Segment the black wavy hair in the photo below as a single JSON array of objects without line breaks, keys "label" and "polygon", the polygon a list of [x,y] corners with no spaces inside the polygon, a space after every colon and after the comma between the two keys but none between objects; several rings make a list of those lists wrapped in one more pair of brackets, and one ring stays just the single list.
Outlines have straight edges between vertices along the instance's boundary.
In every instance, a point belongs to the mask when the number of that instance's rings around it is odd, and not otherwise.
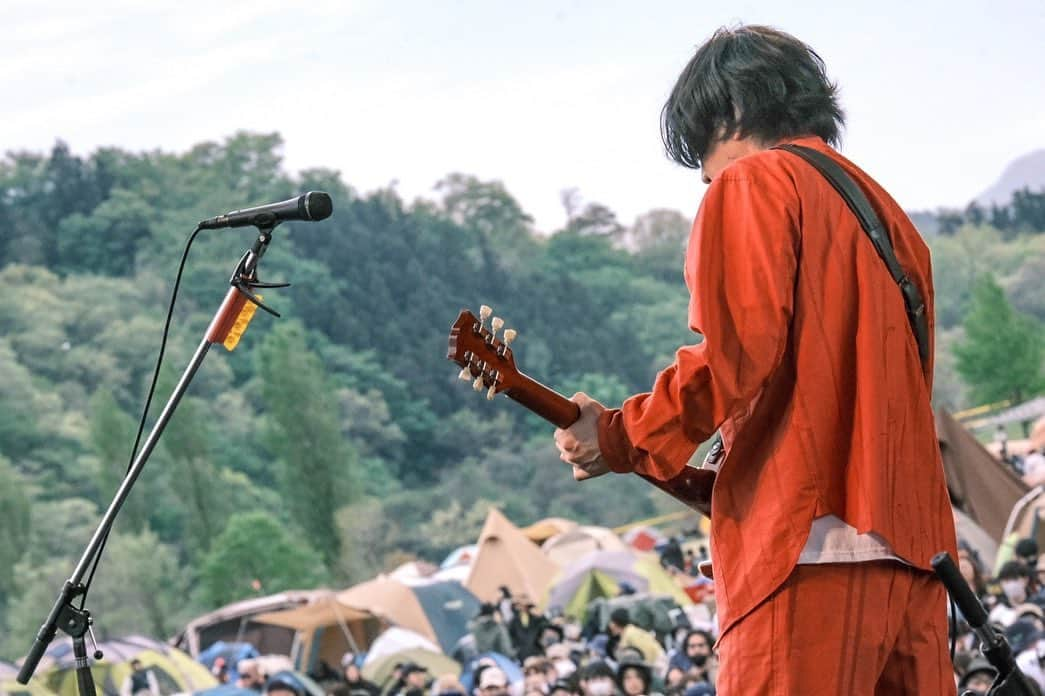
[{"label": "black wavy hair", "polygon": [[680,75],[661,112],[661,135],[668,157],[686,167],[698,170],[711,142],[738,134],[767,143],[802,135],[816,135],[837,146],[845,117],[837,99],[838,86],[827,78],[824,62],[811,47],[789,34],[767,26],[742,25],[735,28],[720,28],[697,51]]}]

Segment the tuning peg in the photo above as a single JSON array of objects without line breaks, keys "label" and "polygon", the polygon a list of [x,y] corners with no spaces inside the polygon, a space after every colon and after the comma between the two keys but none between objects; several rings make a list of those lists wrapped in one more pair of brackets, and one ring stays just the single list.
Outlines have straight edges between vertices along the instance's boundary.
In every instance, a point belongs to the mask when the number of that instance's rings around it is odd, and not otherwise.
[{"label": "tuning peg", "polygon": [[496,394],[496,384],[492,384],[489,388],[486,396],[487,400],[493,400]]},{"label": "tuning peg", "polygon": [[476,377],[473,383],[473,388],[476,392],[481,391],[484,385],[483,382],[483,375],[478,375],[480,376]]},{"label": "tuning peg", "polygon": [[512,341],[514,341],[517,336],[517,331],[513,329],[505,329],[503,336],[503,342],[505,346],[510,345]]},{"label": "tuning peg", "polygon": [[498,331],[502,328],[504,324],[504,320],[499,317],[494,317],[491,322],[491,326],[494,337]]},{"label": "tuning peg", "polygon": [[469,367],[465,366],[458,375],[459,379],[463,380],[468,381],[472,379],[472,375]]},{"label": "tuning peg", "polygon": [[482,305],[480,308],[480,318],[483,322],[491,316],[493,311],[491,307],[487,305]]}]

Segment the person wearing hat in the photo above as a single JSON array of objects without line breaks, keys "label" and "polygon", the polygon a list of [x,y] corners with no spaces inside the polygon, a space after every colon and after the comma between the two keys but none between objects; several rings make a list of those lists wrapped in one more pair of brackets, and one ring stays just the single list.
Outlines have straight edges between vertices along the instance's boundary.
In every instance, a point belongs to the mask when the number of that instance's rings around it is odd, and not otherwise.
[{"label": "person wearing hat", "polygon": [[486,666],[478,672],[476,686],[474,690],[475,696],[508,696],[508,679],[506,674],[500,667],[494,666]]},{"label": "person wearing hat", "polygon": [[478,654],[496,652],[513,658],[515,654],[508,632],[499,619],[496,606],[492,603],[485,602],[480,605],[479,612],[469,625],[470,632],[475,642],[475,649]]},{"label": "person wearing hat", "polygon": [[961,678],[958,685],[959,689],[967,689],[972,690],[980,696],[986,694],[992,685],[994,680],[997,676],[997,670],[983,657],[977,657],[971,661],[968,668],[965,673]]},{"label": "person wearing hat", "polygon": [[357,694],[365,694],[371,696],[378,696],[380,693],[380,688],[374,683],[369,681],[364,678],[358,665],[355,653],[351,652],[346,652],[341,659],[342,674],[349,689]]},{"label": "person wearing hat", "polygon": [[619,661],[616,679],[617,685],[624,696],[650,696],[652,692],[652,672],[649,666],[640,659],[629,656],[623,658]]}]

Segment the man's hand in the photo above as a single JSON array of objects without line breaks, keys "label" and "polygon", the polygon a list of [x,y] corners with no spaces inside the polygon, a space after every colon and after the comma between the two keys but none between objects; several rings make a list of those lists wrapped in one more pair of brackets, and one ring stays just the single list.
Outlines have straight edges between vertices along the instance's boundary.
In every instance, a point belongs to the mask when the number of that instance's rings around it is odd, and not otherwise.
[{"label": "man's hand", "polygon": [[597,427],[599,416],[606,408],[602,404],[583,393],[577,393],[570,399],[580,407],[580,418],[567,429],[557,429],[554,434],[556,445],[560,451],[560,458],[572,466],[575,480],[580,481],[599,476],[609,472],[609,468],[602,457],[598,442],[598,431]]}]

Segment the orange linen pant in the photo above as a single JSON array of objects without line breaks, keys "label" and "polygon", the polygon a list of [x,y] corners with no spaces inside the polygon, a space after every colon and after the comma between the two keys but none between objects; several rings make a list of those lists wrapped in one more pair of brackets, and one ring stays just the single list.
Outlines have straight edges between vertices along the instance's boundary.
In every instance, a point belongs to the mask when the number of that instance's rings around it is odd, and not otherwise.
[{"label": "orange linen pant", "polygon": [[717,696],[948,696],[957,693],[947,645],[946,591],[934,575],[889,560],[847,564],[799,565],[772,595],[729,629],[718,642],[720,669],[717,685]]}]

